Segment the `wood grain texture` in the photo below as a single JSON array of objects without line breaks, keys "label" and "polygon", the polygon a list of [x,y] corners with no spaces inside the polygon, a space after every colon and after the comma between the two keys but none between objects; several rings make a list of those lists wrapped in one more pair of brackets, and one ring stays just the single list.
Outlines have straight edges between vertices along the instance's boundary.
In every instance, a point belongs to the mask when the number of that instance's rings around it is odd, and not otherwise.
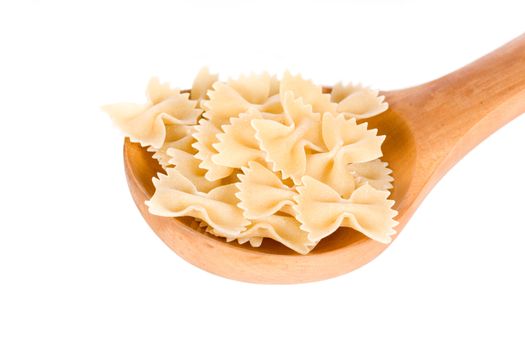
[{"label": "wood grain texture", "polygon": [[[387,135],[383,148],[384,157],[394,172],[395,183],[391,198],[396,201],[394,209],[399,210],[397,232],[401,231],[423,199],[448,170],[474,147],[495,131],[517,116],[525,112],[525,34],[506,45],[459,70],[439,79],[411,88],[384,93],[390,105],[389,110],[377,117],[370,119],[370,127],[379,128],[379,134]],[[124,160],[128,183],[134,200],[143,216],[156,233],[172,250],[192,264],[212,273],[236,280],[260,283],[299,283],[326,279],[352,271],[375,258],[388,246],[374,241],[350,229],[341,229],[324,240],[308,255],[302,256],[267,238],[261,248],[251,248],[248,244],[227,243],[223,240],[190,228],[191,218],[177,219],[154,216],[149,213],[143,201],[150,198],[154,190],[151,180],[161,169],[146,150],[126,139],[124,147]]]}]

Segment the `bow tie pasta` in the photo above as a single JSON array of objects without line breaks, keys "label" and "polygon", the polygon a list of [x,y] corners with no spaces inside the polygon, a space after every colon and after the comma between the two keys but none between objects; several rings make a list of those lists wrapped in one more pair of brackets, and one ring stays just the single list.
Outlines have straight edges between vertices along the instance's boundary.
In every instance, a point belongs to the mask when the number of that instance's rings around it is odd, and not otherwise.
[{"label": "bow tie pasta", "polygon": [[394,232],[396,211],[392,209],[394,201],[389,199],[394,180],[387,163],[382,161],[381,147],[385,137],[362,120],[384,113],[388,106],[379,92],[362,86],[337,84],[327,93],[313,82],[287,72],[280,79],[267,73],[246,75],[223,81],[204,68],[197,75],[190,91],[175,89],[153,77],[148,86],[146,104],[122,103],[107,105],[102,108],[127,137],[145,147],[165,171],[152,181],[156,192],[146,203],[151,214],[168,217],[194,217],[190,227],[201,232],[257,247],[266,239],[274,240],[300,254],[308,254],[319,241],[343,227],[348,227],[382,243],[389,243]]}]

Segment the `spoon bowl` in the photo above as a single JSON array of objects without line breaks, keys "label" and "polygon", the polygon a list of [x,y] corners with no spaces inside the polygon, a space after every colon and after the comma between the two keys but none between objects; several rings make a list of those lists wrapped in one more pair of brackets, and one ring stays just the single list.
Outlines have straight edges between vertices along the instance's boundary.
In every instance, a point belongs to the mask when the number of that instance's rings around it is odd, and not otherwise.
[{"label": "spoon bowl", "polygon": [[[378,129],[378,134],[387,136],[382,148],[384,154],[383,159],[393,171],[394,187],[390,198],[395,200],[394,207],[399,213],[396,219],[399,223],[396,229],[398,235],[428,192],[451,167],[473,148],[492,133],[517,116],[525,112],[525,34],[503,47],[459,70],[441,78],[416,87],[383,93],[390,107],[386,112],[369,120],[369,127]],[[320,242],[313,251],[306,255],[300,255],[270,239],[265,239],[261,247],[253,248],[248,244],[228,243],[223,239],[202,232],[192,218],[169,218],[152,215],[144,203],[155,193],[151,179],[162,169],[152,155],[139,145],[126,139],[124,146],[124,159],[126,175],[133,199],[145,219],[155,232],[170,248],[187,261],[205,270],[228,278],[255,283],[297,283],[315,281],[333,277],[352,271],[377,257],[388,245],[376,242],[351,229],[342,228]]]}]

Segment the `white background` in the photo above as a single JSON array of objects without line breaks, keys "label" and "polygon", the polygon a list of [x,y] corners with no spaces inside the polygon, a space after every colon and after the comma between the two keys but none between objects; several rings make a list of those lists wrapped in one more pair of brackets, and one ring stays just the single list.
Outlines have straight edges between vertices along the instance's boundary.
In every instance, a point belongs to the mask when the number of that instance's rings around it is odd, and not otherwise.
[{"label": "white background", "polygon": [[327,281],[302,285],[276,286],[246,284],[217,277],[193,267],[171,252],[150,230],[134,206],[125,181],[122,162],[122,137],[98,108],[101,104],[119,101],[142,101],[146,81],[153,74],[186,88],[203,64],[225,76],[266,69],[277,74],[288,68],[325,85],[341,80],[361,81],[384,90],[410,86],[439,77],[496,48],[524,31],[524,1],[463,2],[347,1],[256,2],[108,2],[1,1],[0,8],[0,144],[1,153],[0,276],[0,349],[181,349],[204,348],[253,349],[291,348],[418,349],[469,348],[523,349],[525,345],[525,271],[524,180],[525,118],[519,117],[475,149],[435,187],[395,243],[373,262],[350,274]]}]

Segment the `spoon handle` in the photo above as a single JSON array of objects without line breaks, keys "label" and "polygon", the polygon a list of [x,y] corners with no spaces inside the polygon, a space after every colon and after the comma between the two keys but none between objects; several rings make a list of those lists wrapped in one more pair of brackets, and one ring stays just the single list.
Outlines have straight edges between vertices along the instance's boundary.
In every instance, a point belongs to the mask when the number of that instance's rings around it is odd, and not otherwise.
[{"label": "spoon handle", "polygon": [[442,175],[473,148],[494,132],[516,117],[525,112],[525,33],[512,41],[468,65],[441,78],[422,85],[404,90],[401,98],[393,101],[400,109],[410,108],[413,113],[407,113],[418,147],[418,158],[427,160],[426,169],[432,171],[439,165]]}]

